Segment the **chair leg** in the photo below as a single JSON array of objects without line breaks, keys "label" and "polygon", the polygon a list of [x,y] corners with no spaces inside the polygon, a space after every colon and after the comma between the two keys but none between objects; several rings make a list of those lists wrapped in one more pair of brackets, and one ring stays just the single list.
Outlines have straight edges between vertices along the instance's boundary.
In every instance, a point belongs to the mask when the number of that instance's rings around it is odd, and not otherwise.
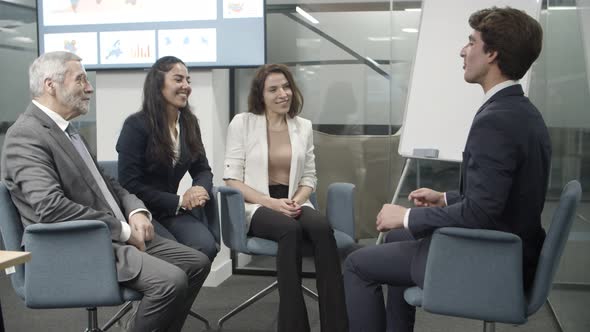
[{"label": "chair leg", "polygon": [[190,312],[189,310],[189,315],[199,320],[205,324],[207,330],[210,330],[211,328],[208,320],[203,317],[197,313],[191,310]]},{"label": "chair leg", "polygon": [[492,322],[484,321],[483,330],[483,332],[495,332],[495,322]]},{"label": "chair leg", "polygon": [[219,319],[218,324],[219,328],[221,328],[224,322],[236,314],[240,312],[246,308],[250,305],[254,303],[268,294],[278,287],[278,282],[276,281],[270,285],[259,292],[247,300]]},{"label": "chair leg", "polygon": [[97,311],[97,307],[92,307],[94,308],[88,308],[86,309],[88,314],[88,324],[86,329],[85,332],[103,332],[98,326]]},{"label": "chair leg", "polygon": [[132,301],[126,301],[122,306],[112,318],[102,327],[102,331],[106,331],[109,329],[126,314],[132,309]]},{"label": "chair leg", "polygon": [[303,294],[304,294],[317,301],[318,301],[319,297],[318,297],[317,293],[314,292],[307,287],[302,284],[302,286]]}]

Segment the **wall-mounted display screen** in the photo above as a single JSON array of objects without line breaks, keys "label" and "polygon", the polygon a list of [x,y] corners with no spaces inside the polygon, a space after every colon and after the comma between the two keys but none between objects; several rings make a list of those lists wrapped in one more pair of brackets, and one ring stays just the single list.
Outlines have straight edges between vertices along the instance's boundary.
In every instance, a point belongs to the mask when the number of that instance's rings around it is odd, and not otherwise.
[{"label": "wall-mounted display screen", "polygon": [[66,50],[82,56],[86,69],[133,68],[143,68],[151,66],[159,57],[173,55],[182,59],[189,67],[215,67],[256,66],[265,63],[265,41],[264,0],[56,0],[37,0],[38,16],[39,52]]}]

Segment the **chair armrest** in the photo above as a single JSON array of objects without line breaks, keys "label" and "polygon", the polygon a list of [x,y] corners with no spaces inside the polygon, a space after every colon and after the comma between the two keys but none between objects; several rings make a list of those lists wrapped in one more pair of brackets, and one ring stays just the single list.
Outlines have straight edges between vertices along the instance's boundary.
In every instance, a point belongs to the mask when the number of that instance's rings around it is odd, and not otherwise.
[{"label": "chair armrest", "polygon": [[50,224],[34,224],[25,228],[23,239],[25,250],[32,252],[32,260],[25,265],[25,304],[31,308],[53,308],[88,307],[117,305],[123,303],[117,278],[113,246],[108,227],[104,222],[93,220],[79,220]]},{"label": "chair armrest", "polygon": [[328,188],[326,208],[326,215],[332,228],[340,231],[348,235],[353,239],[355,239],[355,206],[354,195],[355,185],[348,183],[332,183]]},{"label": "chair armrest", "polygon": [[522,266],[522,246],[520,238],[514,234],[490,230],[457,228],[441,228],[434,232],[429,249],[425,275],[422,307],[426,310],[435,313],[491,321],[519,324],[524,322],[526,305],[523,287]]},{"label": "chair armrest", "polygon": [[219,198],[218,202],[222,237],[225,245],[233,250],[244,253],[249,253],[246,243],[247,233],[247,229],[243,196],[239,190],[226,186],[219,186],[217,189],[219,193]]}]

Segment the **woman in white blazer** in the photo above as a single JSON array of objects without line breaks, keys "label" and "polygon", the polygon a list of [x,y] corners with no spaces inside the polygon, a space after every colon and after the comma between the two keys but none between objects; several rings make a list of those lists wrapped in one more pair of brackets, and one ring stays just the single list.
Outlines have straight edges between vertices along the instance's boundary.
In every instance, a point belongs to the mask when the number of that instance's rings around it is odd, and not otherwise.
[{"label": "woman in white blazer", "polygon": [[288,68],[284,65],[272,64],[260,67],[254,77],[248,99],[248,112],[236,115],[229,125],[225,160],[224,179],[227,185],[241,191],[246,202],[246,216],[250,235],[278,241],[277,266],[277,275],[280,300],[278,331],[283,332],[289,331],[304,332],[310,329],[301,287],[301,246],[304,241],[311,243],[314,250],[320,311],[321,331],[348,331],[348,324],[339,256],[332,230],[325,217],[315,210],[309,200],[317,181],[316,176],[312,126],[310,121],[297,116],[302,109],[303,98]]}]

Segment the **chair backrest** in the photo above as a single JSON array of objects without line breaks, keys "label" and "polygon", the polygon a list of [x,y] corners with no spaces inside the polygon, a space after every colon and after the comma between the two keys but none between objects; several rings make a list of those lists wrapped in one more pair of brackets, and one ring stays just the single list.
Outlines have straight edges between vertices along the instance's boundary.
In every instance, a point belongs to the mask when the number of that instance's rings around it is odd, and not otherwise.
[{"label": "chair backrest", "polygon": [[562,192],[558,206],[553,215],[551,224],[541,251],[534,281],[528,299],[527,316],[532,315],[545,303],[552,286],[553,279],[559,265],[560,259],[569,235],[570,230],[576,215],[576,212],[582,193],[581,185],[578,181],[574,180],[566,184]]},{"label": "chair backrest", "polygon": [[[12,202],[10,194],[4,183],[5,182],[0,182],[0,230],[6,250],[15,251],[22,251],[22,247],[21,245],[24,229],[18,211]],[[24,265],[15,266],[16,272],[10,276],[13,287],[19,296],[24,297]]]},{"label": "chair backrest", "polygon": [[239,190],[226,186],[221,186],[217,188],[220,194],[219,197],[219,217],[221,224],[221,232],[224,244],[232,250],[243,253],[249,253],[247,246],[247,235],[248,229],[245,220],[245,212],[243,196]]},{"label": "chair backrest", "polygon": [[114,161],[110,160],[108,161],[99,161],[98,163],[99,165],[102,169],[105,175],[107,175],[118,181],[118,166],[117,161]]},{"label": "chair backrest", "polygon": [[[143,294],[127,289],[119,288],[113,263],[115,259],[107,225],[99,221],[78,220],[75,227],[70,223],[45,224],[41,223],[27,227],[26,234],[18,212],[12,201],[11,196],[4,182],[0,182],[0,232],[7,250],[22,251],[23,245],[37,257],[36,263],[34,258],[28,263],[15,266],[16,272],[10,275],[12,284],[17,295],[23,299],[28,308],[59,308],[107,306],[118,305],[124,300],[140,300]],[[71,274],[72,266],[88,265],[88,258],[82,258],[78,260],[62,257],[67,256],[93,257],[91,268]],[[47,244],[49,241],[61,255],[53,255]],[[68,235],[67,248],[58,236]],[[76,239],[76,232],[85,234],[85,239]],[[102,241],[88,241],[89,234],[94,234],[92,240],[99,239]],[[87,281],[92,281],[92,291],[88,290]],[[111,254],[97,257],[98,252]],[[63,264],[57,264],[50,259],[55,259]],[[67,292],[59,292],[66,288]],[[69,230],[64,232],[65,227]],[[58,275],[63,272],[64,276]],[[25,289],[25,278],[27,282]]]}]

